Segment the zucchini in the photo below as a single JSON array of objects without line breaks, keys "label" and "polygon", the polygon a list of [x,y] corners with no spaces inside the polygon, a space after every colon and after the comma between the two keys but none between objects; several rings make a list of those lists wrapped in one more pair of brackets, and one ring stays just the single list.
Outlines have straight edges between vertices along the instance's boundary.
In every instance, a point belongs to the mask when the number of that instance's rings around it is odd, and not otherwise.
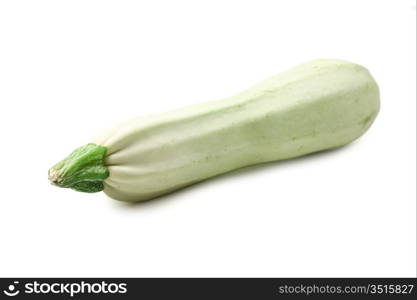
[{"label": "zucchini", "polygon": [[370,127],[379,112],[379,88],[369,72],[363,66],[340,60],[323,59],[311,61],[268,79],[233,97],[180,109],[165,113],[128,120],[102,133],[91,143],[79,148],[49,170],[49,178],[52,184],[84,192],[98,192],[102,190],[110,197],[119,200],[135,202],[154,198],[217,175],[250,165],[292,158],[315,152],[342,146],[358,138]]}]

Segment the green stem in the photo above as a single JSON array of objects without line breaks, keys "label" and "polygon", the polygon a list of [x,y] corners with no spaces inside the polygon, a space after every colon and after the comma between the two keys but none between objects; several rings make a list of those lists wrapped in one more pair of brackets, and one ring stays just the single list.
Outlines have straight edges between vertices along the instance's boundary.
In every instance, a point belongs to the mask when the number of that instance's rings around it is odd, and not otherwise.
[{"label": "green stem", "polygon": [[104,165],[104,158],[108,149],[105,147],[90,143],[75,150],[69,156],[52,167],[48,173],[49,179],[52,184],[65,188],[71,188],[78,191],[92,193],[102,191],[104,187],[102,181],[109,176],[109,171]]}]

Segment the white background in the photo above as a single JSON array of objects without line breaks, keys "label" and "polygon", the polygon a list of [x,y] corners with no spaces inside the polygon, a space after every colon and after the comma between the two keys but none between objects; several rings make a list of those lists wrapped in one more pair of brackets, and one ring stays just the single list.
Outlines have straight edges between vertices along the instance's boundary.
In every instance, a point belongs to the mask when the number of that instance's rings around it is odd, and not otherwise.
[{"label": "white background", "polygon": [[[415,1],[257,1],[0,1],[0,160],[1,199],[0,204],[0,276],[346,276],[416,276],[416,6]],[[361,64],[368,68],[379,83],[381,91],[381,112],[368,132],[356,142],[340,150],[248,169],[223,176],[160,199],[134,206],[111,200],[102,193],[84,194],[51,186],[47,179],[47,170],[77,147],[87,143],[103,129],[129,118],[229,96],[263,79],[303,62],[318,58],[340,58]]]}]

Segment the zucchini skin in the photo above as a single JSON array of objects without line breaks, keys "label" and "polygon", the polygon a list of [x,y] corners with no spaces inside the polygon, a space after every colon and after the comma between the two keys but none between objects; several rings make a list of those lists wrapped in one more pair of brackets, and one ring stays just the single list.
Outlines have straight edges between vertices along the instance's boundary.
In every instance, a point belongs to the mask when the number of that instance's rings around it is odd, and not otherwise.
[{"label": "zucchini skin", "polygon": [[340,60],[325,59],[308,62],[264,81],[237,95],[226,99],[201,104],[161,114],[138,118],[124,122],[98,136],[93,142],[108,149],[104,161],[110,175],[103,181],[105,194],[117,200],[133,202],[149,200],[211,177],[244,167],[256,164],[287,159],[342,146],[358,138],[370,127],[377,115],[380,107],[378,86],[368,71],[363,66]]}]

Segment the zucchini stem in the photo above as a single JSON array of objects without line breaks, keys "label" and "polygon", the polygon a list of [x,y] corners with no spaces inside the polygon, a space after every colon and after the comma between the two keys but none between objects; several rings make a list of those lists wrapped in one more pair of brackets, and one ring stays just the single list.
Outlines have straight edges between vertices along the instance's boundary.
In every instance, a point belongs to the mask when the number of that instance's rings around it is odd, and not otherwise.
[{"label": "zucchini stem", "polygon": [[104,165],[104,159],[108,148],[90,143],[75,150],[67,157],[52,167],[48,172],[48,177],[52,184],[64,188],[70,188],[82,192],[93,193],[102,191],[104,187],[103,184],[103,180],[109,176],[109,171]]}]

